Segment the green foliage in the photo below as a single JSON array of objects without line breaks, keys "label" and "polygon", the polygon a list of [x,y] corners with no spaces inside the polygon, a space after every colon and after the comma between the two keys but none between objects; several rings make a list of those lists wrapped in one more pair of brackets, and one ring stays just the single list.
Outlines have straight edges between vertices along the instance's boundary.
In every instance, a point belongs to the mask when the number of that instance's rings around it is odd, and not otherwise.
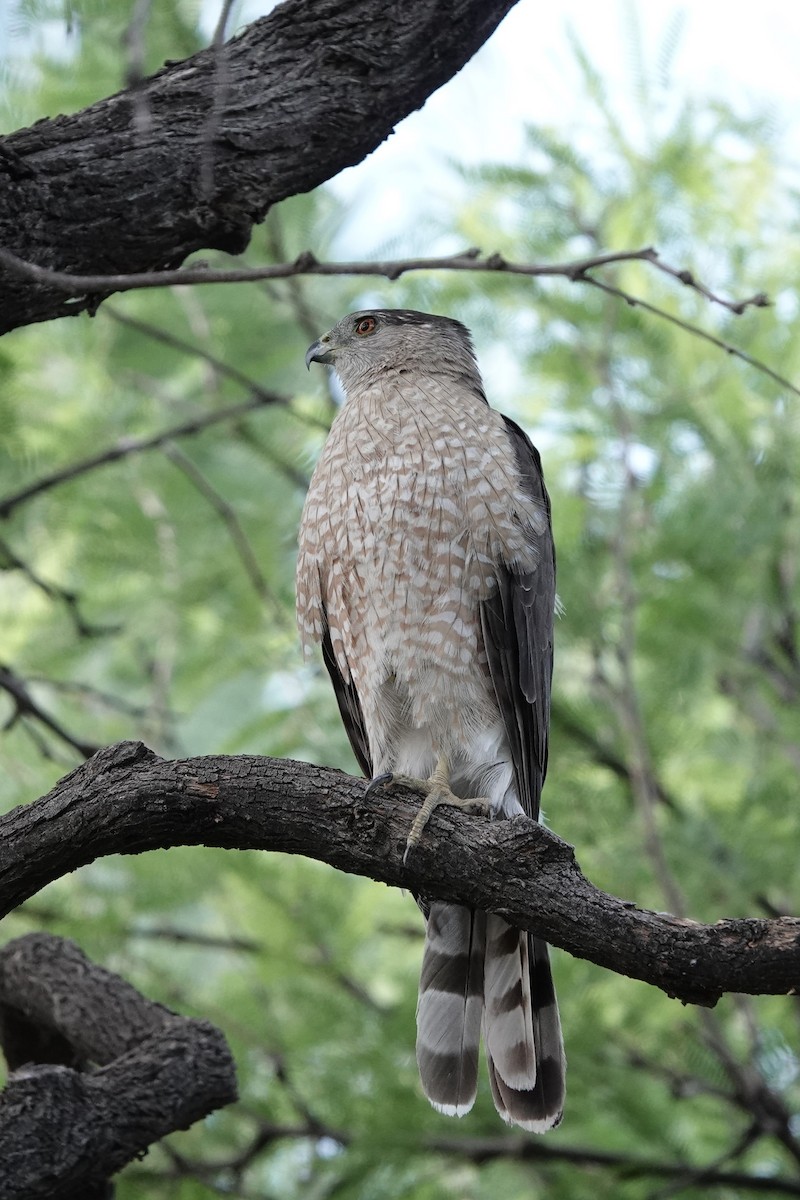
[{"label": "green foliage", "polygon": [[[19,504],[0,533],[0,655],[70,738],[97,745],[138,736],[165,755],[258,752],[355,768],[321,664],[301,662],[292,616],[294,542],[304,487],[333,409],[320,381],[301,370],[305,345],[368,292],[388,304],[446,311],[473,326],[492,401],[524,423],[542,449],[552,496],[562,602],[547,816],[597,885],[658,909],[676,905],[697,920],[796,909],[800,672],[797,644],[800,426],[796,395],[681,327],[583,284],[442,273],[383,286],[336,280],[144,292],[115,298],[87,317],[14,332],[0,348],[3,495],[130,439],[146,438],[248,398],[248,388],[213,363],[213,358],[288,399],[81,473]],[[747,1189],[602,1162],[602,1157],[790,1177],[798,1158],[797,1012],[786,998],[725,999],[712,1014],[685,1009],[652,989],[554,953],[570,1067],[567,1117],[541,1157],[481,1155],[477,1140],[502,1136],[484,1085],[474,1114],[455,1126],[429,1110],[417,1090],[412,1038],[421,923],[410,899],[297,858],[189,849],[99,862],[49,887],[5,921],[4,939],[41,926],[75,938],[85,951],[168,1005],[219,1023],[237,1055],[242,1101],[131,1165],[120,1181],[121,1200],[202,1200],[215,1195],[436,1200],[556,1197],[747,1196]],[[462,171],[457,212],[425,212],[431,227],[520,261],[557,261],[650,244],[723,294],[767,292],[780,303],[736,317],[639,263],[608,268],[598,277],[741,348],[785,377],[800,380],[800,341],[791,284],[800,271],[795,208],[769,121],[699,95],[676,101],[669,82],[679,31],[671,26],[650,71],[632,26],[632,86],[639,125],[614,110],[602,70],[575,40],[587,95],[585,127],[530,128],[523,161]],[[1,119],[7,129],[43,114],[77,108],[125,83],[119,45],[131,8],[87,1],[18,6],[34,52],[25,71],[12,61]],[[0,791],[4,808],[35,799],[79,759],[70,744],[0,695]],[[327,190],[284,203],[255,234],[247,263],[329,252],[344,216]],[[197,4],[153,5],[147,31],[147,70],[200,46]],[[780,1137],[756,1120],[740,1088],[751,1072],[771,1089],[788,1120]],[[58,53],[38,36],[46,17],[71,24]],[[664,867],[647,850],[648,821],[661,841]]]}]

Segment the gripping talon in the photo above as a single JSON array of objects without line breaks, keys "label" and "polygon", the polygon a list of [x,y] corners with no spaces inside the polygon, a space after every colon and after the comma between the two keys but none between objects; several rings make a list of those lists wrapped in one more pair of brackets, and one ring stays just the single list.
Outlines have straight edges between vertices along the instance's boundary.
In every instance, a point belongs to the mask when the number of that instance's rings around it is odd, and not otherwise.
[{"label": "gripping talon", "polygon": [[419,843],[423,831],[436,807],[444,804],[457,807],[466,812],[488,816],[491,812],[491,803],[486,797],[464,798],[455,795],[452,791],[449,780],[449,765],[446,757],[441,756],[431,776],[425,781],[410,779],[400,776],[395,777],[395,781],[426,793],[426,797],[413,823],[407,839],[403,860],[406,865],[409,852]]},{"label": "gripping talon", "polygon": [[372,795],[374,791],[380,787],[389,785],[394,781],[394,776],[392,772],[384,772],[372,778],[368,783],[364,794],[366,798]]}]

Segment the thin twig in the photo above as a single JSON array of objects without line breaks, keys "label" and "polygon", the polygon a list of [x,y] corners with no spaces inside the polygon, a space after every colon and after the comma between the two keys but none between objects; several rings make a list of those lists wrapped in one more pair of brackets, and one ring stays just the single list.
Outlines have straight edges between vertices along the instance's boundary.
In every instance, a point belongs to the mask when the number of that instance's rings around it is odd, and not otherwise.
[{"label": "thin twig", "polygon": [[260,601],[268,601],[272,607],[277,620],[284,624],[286,617],[285,610],[271,589],[259,566],[257,558],[233,508],[210,482],[197,465],[176,445],[167,443],[164,448],[164,453],[185,476],[218,514],[224,523],[246,573]]},{"label": "thin twig", "polygon": [[766,307],[771,303],[763,291],[739,300],[723,297],[696,279],[691,271],[674,267],[664,262],[652,246],[638,250],[611,252],[559,263],[543,264],[515,263],[496,253],[485,257],[475,248],[440,258],[420,258],[379,262],[320,262],[309,252],[304,252],[293,262],[246,269],[212,270],[203,265],[173,271],[134,273],[123,275],[73,275],[40,267],[0,248],[0,263],[19,276],[57,287],[70,294],[120,291],[177,285],[248,282],[269,279],[283,279],[304,275],[329,276],[379,276],[395,281],[408,272],[439,270],[502,273],[528,277],[562,277],[597,287],[635,307],[639,307],[702,339],[751,366],[794,394],[800,396],[800,388],[757,358],[695,325],[683,320],[648,302],[595,278],[590,272],[598,268],[624,262],[639,261],[648,264],[735,315],[740,315],[751,307]]},{"label": "thin twig", "polygon": [[252,412],[269,403],[287,405],[285,397],[259,390],[258,394],[249,400],[193,418],[147,438],[124,438],[97,454],[74,463],[39,479],[16,492],[0,498],[0,518],[6,518],[23,502],[103,466],[121,459],[159,447],[174,439],[195,435],[214,425]]},{"label": "thin twig", "polygon": [[[496,1137],[439,1136],[426,1138],[414,1149],[481,1164],[497,1160],[531,1162],[542,1166],[547,1163],[566,1163],[591,1170],[599,1168],[619,1174],[621,1179],[658,1178],[676,1180],[688,1187],[698,1184],[739,1189],[767,1194],[800,1196],[800,1181],[783,1177],[767,1176],[722,1169],[715,1163],[707,1166],[645,1158],[586,1146],[571,1146],[510,1134]],[[236,1176],[277,1143],[301,1140],[315,1142],[323,1137],[345,1148],[354,1141],[351,1132],[316,1122],[281,1124],[261,1120],[251,1141],[236,1154],[226,1159],[201,1161],[180,1157],[180,1172],[205,1180],[210,1176],[229,1174]],[[138,1175],[149,1179],[174,1177],[169,1173],[139,1169]]]},{"label": "thin twig", "polygon": [[[728,355],[735,357],[751,366],[794,394],[800,397],[800,387],[778,373],[762,361],[752,356],[730,343],[709,333],[698,326],[684,320],[651,303],[586,274],[584,281],[604,291],[608,294],[623,300],[631,307],[638,307],[670,323],[724,351]],[[732,312],[738,309],[729,306]]]},{"label": "thin twig", "polygon": [[94,686],[80,681],[62,680],[40,675],[29,675],[26,680],[31,684],[40,684],[58,692],[75,694],[102,705],[110,709],[138,719],[146,716],[147,711],[144,707],[135,705],[130,702]]},{"label": "thin twig", "polygon": [[[556,729],[560,728],[565,734],[587,750],[594,762],[608,769],[618,778],[627,784],[629,788],[633,785],[632,773],[629,764],[616,751],[606,744],[593,730],[581,724],[565,705],[561,705],[554,701],[551,713],[551,725]],[[681,810],[676,798],[664,787],[660,780],[654,780],[658,800],[676,814]]]},{"label": "thin twig", "polygon": [[381,261],[321,262],[310,252],[304,252],[293,262],[258,267],[214,270],[203,264],[176,270],[109,275],[78,275],[43,268],[20,258],[8,250],[0,249],[0,263],[17,275],[56,287],[70,294],[78,294],[88,291],[126,291],[165,286],[247,282],[307,275],[318,276],[379,276],[395,281],[408,272],[439,270],[501,273],[531,277],[564,277],[577,282],[595,282],[586,273],[597,268],[625,262],[640,261],[649,264],[738,316],[749,307],[765,307],[770,303],[766,295],[760,292],[741,300],[731,300],[721,296],[695,280],[691,272],[664,263],[652,246],[635,250],[614,251],[557,263],[532,264],[514,262],[497,253],[482,257],[480,249],[472,248],[450,256]]},{"label": "thin twig", "polygon": [[59,585],[49,583],[38,575],[36,571],[17,554],[5,539],[0,538],[0,570],[15,570],[23,574],[28,581],[46,595],[49,599],[63,602],[69,613],[78,635],[84,638],[98,637],[118,631],[119,626],[98,626],[89,624],[83,617],[80,611],[80,600],[76,593]]},{"label": "thin twig", "polygon": [[84,758],[89,758],[98,751],[98,745],[87,742],[74,736],[50,714],[43,709],[32,697],[28,688],[27,682],[8,667],[0,665],[0,688],[8,694],[13,702],[14,709],[4,728],[9,728],[19,720],[25,722],[25,718],[33,718],[58,738],[75,750]]},{"label": "thin twig", "polygon": [[327,434],[330,424],[309,415],[298,411],[291,404],[290,398],[277,396],[274,392],[264,388],[246,374],[215,356],[205,349],[195,345],[156,325],[125,314],[107,304],[102,311],[120,324],[135,330],[163,344],[206,362],[214,371],[226,378],[239,384],[256,398],[260,398],[264,404],[281,404],[288,413],[305,424],[317,428]]}]

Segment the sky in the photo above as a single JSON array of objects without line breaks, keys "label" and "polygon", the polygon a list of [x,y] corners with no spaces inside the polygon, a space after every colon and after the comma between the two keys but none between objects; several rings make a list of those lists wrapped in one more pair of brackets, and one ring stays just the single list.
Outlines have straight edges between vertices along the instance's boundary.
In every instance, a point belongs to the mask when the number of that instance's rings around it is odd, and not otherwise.
[{"label": "sky", "polygon": [[[671,0],[519,0],[488,43],[469,64],[416,114],[404,121],[390,152],[395,155],[420,141],[463,157],[472,147],[476,158],[484,157],[488,146],[513,154],[518,130],[524,121],[550,122],[580,115],[576,107],[576,71],[565,31],[570,25],[604,74],[621,82],[630,76],[630,17],[641,25],[643,42],[654,63],[666,29],[682,15],[683,33],[674,76],[680,88],[722,93],[746,106],[770,101],[800,119],[800,1],[784,0],[695,0],[681,4]],[[14,14],[26,0],[0,0],[0,60],[6,50],[25,48],[10,32],[25,26]],[[228,28],[237,29],[274,8],[277,0],[241,0],[234,5]],[[221,0],[200,0],[204,24],[210,38],[219,15]],[[133,9],[135,0],[108,0],[122,7]],[[59,9],[56,2],[41,7],[43,11]],[[795,135],[800,152],[800,128]]]},{"label": "sky", "polygon": [[412,195],[445,185],[443,164],[450,158],[463,162],[515,161],[523,148],[525,124],[571,124],[578,132],[587,125],[578,71],[567,34],[570,26],[611,87],[610,95],[621,116],[636,121],[635,103],[630,85],[634,60],[631,25],[639,24],[647,71],[657,71],[660,51],[669,29],[679,27],[680,36],[671,72],[677,104],[688,93],[723,96],[744,116],[768,107],[776,112],[791,156],[800,163],[800,0],[704,0],[680,5],[671,0],[561,0],[520,0],[479,53],[419,111],[402,122],[393,136],[361,164],[342,173],[333,184],[335,191],[352,206],[351,223],[359,228],[360,246],[365,249],[363,214],[359,210],[359,196],[368,196],[372,211],[379,207],[383,225],[401,222]]},{"label": "sky", "polygon": [[[745,116],[770,105],[784,127],[788,154],[800,164],[800,0],[696,0],[682,4],[669,0],[519,0],[490,40],[455,78],[433,95],[421,110],[400,123],[395,134],[364,162],[342,173],[333,183],[334,190],[347,203],[351,216],[336,250],[345,254],[356,233],[361,253],[380,252],[387,228],[400,228],[413,217],[414,197],[448,187],[448,162],[511,161],[520,158],[526,123],[572,125],[578,138],[588,116],[581,109],[583,91],[567,33],[571,27],[611,87],[612,98],[627,126],[638,118],[630,84],[634,60],[631,28],[639,25],[647,70],[655,73],[667,31],[680,27],[681,32],[672,70],[676,103],[688,92],[723,96]],[[232,31],[275,8],[275,0],[239,0],[232,12],[228,29]],[[3,49],[25,50],[7,34],[16,24],[13,14],[23,0],[0,0],[0,85]],[[211,38],[222,0],[201,0],[204,24]],[[377,228],[374,243],[369,240],[370,226]],[[111,0],[132,7],[135,0]],[[50,37],[61,35],[51,27]]]}]

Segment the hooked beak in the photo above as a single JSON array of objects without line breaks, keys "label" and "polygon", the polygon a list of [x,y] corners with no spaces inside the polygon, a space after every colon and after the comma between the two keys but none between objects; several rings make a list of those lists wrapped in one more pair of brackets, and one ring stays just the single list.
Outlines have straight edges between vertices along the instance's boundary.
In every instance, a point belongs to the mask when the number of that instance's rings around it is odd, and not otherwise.
[{"label": "hooked beak", "polygon": [[332,349],[328,335],[325,335],[310,346],[307,351],[305,357],[305,363],[308,370],[312,362],[317,362],[328,365],[332,364]]}]

